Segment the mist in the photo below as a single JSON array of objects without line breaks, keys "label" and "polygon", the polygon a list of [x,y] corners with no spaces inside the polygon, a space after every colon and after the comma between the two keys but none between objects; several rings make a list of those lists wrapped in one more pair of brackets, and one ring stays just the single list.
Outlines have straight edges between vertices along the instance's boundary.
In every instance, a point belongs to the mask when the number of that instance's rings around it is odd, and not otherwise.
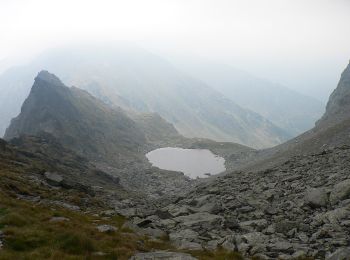
[{"label": "mist", "polygon": [[42,51],[68,44],[111,42],[130,42],[171,60],[181,57],[182,61],[197,59],[204,59],[226,64],[280,84],[325,102],[334,88],[339,76],[339,72],[347,63],[350,56],[350,36],[349,32],[350,16],[350,2],[345,0],[325,0],[295,1],[285,0],[211,1],[207,0],[173,1],[156,0],[146,1],[135,0],[127,1],[82,1],[6,0],[0,3],[0,70],[26,62]]}]

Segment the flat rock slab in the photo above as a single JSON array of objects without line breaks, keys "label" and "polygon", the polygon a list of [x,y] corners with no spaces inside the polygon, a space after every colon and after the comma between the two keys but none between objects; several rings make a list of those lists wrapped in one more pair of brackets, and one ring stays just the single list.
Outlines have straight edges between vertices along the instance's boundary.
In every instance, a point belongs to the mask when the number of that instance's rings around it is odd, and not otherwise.
[{"label": "flat rock slab", "polygon": [[131,257],[130,260],[197,260],[197,258],[191,256],[191,255],[183,253],[172,252],[164,251],[156,251],[158,252],[140,253],[136,254],[136,255]]},{"label": "flat rock slab", "polygon": [[46,172],[45,171],[44,176],[47,182],[51,185],[56,186],[60,186],[62,184],[63,178],[62,176],[54,172]]}]

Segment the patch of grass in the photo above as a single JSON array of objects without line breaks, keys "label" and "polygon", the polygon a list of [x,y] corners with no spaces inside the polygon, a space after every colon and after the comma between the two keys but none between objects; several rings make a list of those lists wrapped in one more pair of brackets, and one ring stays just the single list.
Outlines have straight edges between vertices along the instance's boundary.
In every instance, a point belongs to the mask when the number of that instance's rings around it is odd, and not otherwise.
[{"label": "patch of grass", "polygon": [[72,254],[90,254],[94,251],[95,247],[95,246],[91,238],[87,237],[85,234],[70,232],[65,232],[67,233],[60,234],[58,235],[57,240],[57,244],[59,245],[59,249],[60,249],[67,253]]},{"label": "patch of grass", "polygon": [[8,226],[6,225],[12,226],[21,227],[26,225],[28,221],[28,220],[25,216],[20,214],[16,212],[12,212],[10,213],[5,215],[0,221],[0,223],[4,226]]},{"label": "patch of grass", "polygon": [[[61,190],[51,189],[43,185],[29,181],[26,174],[32,172],[33,164],[35,169],[47,168],[29,161],[27,166],[12,163],[13,159],[10,155],[8,160],[0,153],[0,229],[4,232],[3,247],[0,251],[0,260],[15,259],[21,260],[42,259],[60,260],[65,259],[79,260],[94,259],[110,259],[127,260],[137,252],[145,252],[157,250],[164,250],[179,251],[170,244],[167,237],[159,240],[153,240],[135,233],[131,230],[121,228],[125,222],[125,218],[118,216],[107,218],[102,218],[95,214],[105,210],[103,201],[96,198],[90,198],[89,214],[81,212],[70,211],[59,206],[41,205],[17,199],[18,194],[33,196],[39,196],[43,199],[49,201],[57,200],[80,205],[85,195],[73,190]],[[216,252],[189,252],[202,260],[212,259],[243,259],[221,249]],[[108,234],[99,232],[95,226],[105,224],[118,227],[118,231]],[[53,217],[65,217],[69,221],[55,222],[49,221]],[[95,254],[102,251],[103,255]]]},{"label": "patch of grass", "polygon": [[192,251],[191,254],[201,260],[244,260],[244,257],[240,256],[242,255],[237,252],[234,252],[226,250],[222,248],[220,248],[215,251],[209,251],[205,250],[201,251]]},{"label": "patch of grass", "polygon": [[29,251],[42,246],[46,245],[47,241],[46,242],[45,237],[41,231],[29,230],[22,231],[20,236],[16,235],[16,234],[15,230],[12,234],[11,230],[9,230],[5,233],[7,233],[8,237],[6,237],[6,247],[7,247],[12,250],[17,251]]}]

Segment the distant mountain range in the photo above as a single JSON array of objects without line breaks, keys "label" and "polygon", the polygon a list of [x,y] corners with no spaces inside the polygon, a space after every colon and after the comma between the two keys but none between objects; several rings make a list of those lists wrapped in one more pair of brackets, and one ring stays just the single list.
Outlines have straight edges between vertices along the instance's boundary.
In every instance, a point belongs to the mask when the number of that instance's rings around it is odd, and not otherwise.
[{"label": "distant mountain range", "polygon": [[31,63],[23,67],[10,69],[0,77],[0,88],[3,94],[0,98],[0,123],[2,131],[9,125],[10,119],[18,114],[22,102],[28,94],[32,79],[38,71],[44,68],[55,73],[67,84],[83,88],[109,105],[122,108],[128,112],[156,113],[173,125],[182,134],[187,137],[197,137],[208,138],[219,141],[229,141],[243,144],[256,148],[270,147],[279,144],[291,137],[288,132],[257,113],[242,107],[201,81],[191,77],[177,69],[166,61],[152,54],[140,49],[131,47],[110,47],[106,48],[86,47],[73,48],[73,47],[43,54]]},{"label": "distant mountain range", "polygon": [[227,65],[201,60],[197,62],[193,60],[179,60],[174,63],[194,77],[203,81],[215,89],[241,106],[256,112],[265,117],[274,124],[288,132],[292,136],[296,136],[312,128],[317,120],[321,117],[324,112],[325,104],[314,98],[306,96],[282,86],[264,79],[258,78],[246,72],[239,70]]}]

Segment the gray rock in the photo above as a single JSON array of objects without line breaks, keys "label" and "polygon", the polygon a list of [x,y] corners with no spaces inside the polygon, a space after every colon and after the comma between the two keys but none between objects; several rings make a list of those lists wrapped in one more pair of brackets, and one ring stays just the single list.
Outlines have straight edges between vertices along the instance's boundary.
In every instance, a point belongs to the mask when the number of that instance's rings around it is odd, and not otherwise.
[{"label": "gray rock", "polygon": [[145,228],[140,231],[143,233],[143,234],[151,237],[160,239],[165,237],[167,235],[166,232],[162,231],[161,229],[148,227],[149,228]]},{"label": "gray rock", "polygon": [[196,260],[197,258],[191,256],[191,255],[183,253],[172,252],[164,251],[156,251],[158,252],[140,253],[136,254],[136,255],[131,257],[130,260]]},{"label": "gray rock", "polygon": [[350,207],[343,207],[341,208],[337,208],[331,211],[329,211],[323,215],[323,220],[324,222],[328,222],[335,226],[340,224],[341,220],[342,220],[346,218],[350,215]]},{"label": "gray rock", "polygon": [[330,200],[332,204],[335,204],[342,200],[344,200],[350,198],[350,179],[345,180],[335,185],[332,190],[330,196]]},{"label": "gray rock", "polygon": [[264,244],[268,241],[267,236],[259,232],[253,232],[249,233],[242,235],[242,239],[243,241],[251,246],[255,246],[259,245]]},{"label": "gray rock", "polygon": [[240,228],[239,223],[238,224],[237,220],[231,218],[229,219],[225,219],[224,223],[224,227],[232,230],[236,230],[236,229]]},{"label": "gray rock", "polygon": [[255,230],[260,231],[267,227],[268,223],[265,219],[260,219],[256,220],[252,220],[239,223],[239,227],[244,231],[246,231],[251,232]]},{"label": "gray rock", "polygon": [[152,224],[152,220],[148,219],[142,219],[140,218],[133,221],[133,223],[139,227],[147,227],[151,222]]},{"label": "gray rock", "polygon": [[113,226],[109,225],[104,224],[106,225],[101,225],[97,226],[97,230],[100,232],[107,233],[114,232],[118,230],[119,229]]},{"label": "gray rock", "polygon": [[285,220],[283,220],[276,223],[275,224],[275,230],[277,233],[281,233],[287,235],[288,232],[292,229],[296,227],[296,223],[293,221]]},{"label": "gray rock", "polygon": [[180,240],[182,241],[179,241],[175,244],[178,249],[185,250],[197,250],[195,251],[203,250],[202,246],[200,246],[202,245],[196,242],[192,242],[184,240]]},{"label": "gray rock", "polygon": [[178,207],[173,205],[171,206],[170,206],[168,211],[171,215],[175,217],[187,215],[195,212],[195,211],[190,209],[189,207],[185,206]]},{"label": "gray rock", "polygon": [[70,204],[65,202],[59,201],[52,201],[51,203],[58,206],[63,207],[70,210],[75,211],[79,211],[80,209],[80,207],[75,205]]},{"label": "gray rock", "polygon": [[326,257],[326,260],[350,260],[350,247],[346,248],[341,248],[337,250],[332,254]]},{"label": "gray rock", "polygon": [[220,212],[222,210],[221,206],[214,202],[209,203],[205,204],[199,208],[198,209],[197,211],[202,212],[207,212],[212,214],[216,214]]},{"label": "gray rock", "polygon": [[45,180],[46,178],[47,183],[53,186],[59,186],[61,185],[63,181],[63,177],[60,175],[54,172],[45,172],[44,174]]},{"label": "gray rock", "polygon": [[[208,241],[205,247],[205,249],[212,251],[216,250],[219,244],[219,241],[217,240],[210,240],[212,241]],[[225,246],[224,248],[226,249]]]},{"label": "gray rock", "polygon": [[169,237],[170,241],[174,242],[179,240],[183,240],[193,241],[197,239],[199,235],[198,233],[190,229],[186,229],[171,233],[170,232]]},{"label": "gray rock", "polygon": [[115,210],[117,214],[124,216],[129,218],[137,215],[137,211],[136,208],[128,208],[122,209],[116,208]]},{"label": "gray rock", "polygon": [[194,231],[189,229],[184,229],[186,230],[182,230],[175,232],[169,234],[169,238],[173,245],[180,249],[196,250],[200,250],[203,248],[202,247],[199,243],[195,242],[197,239],[199,235],[198,233]]},{"label": "gray rock", "polygon": [[269,245],[270,249],[275,252],[282,253],[294,253],[293,246],[290,242],[281,240],[279,241],[278,241]]},{"label": "gray rock", "polygon": [[177,217],[173,219],[181,225],[187,227],[194,227],[194,226],[199,228],[210,229],[220,226],[223,221],[223,217],[203,212],[204,213],[195,213],[190,215]]},{"label": "gray rock", "polygon": [[305,194],[305,203],[315,208],[320,207],[324,207],[327,205],[328,201],[328,196],[326,191],[322,188],[311,188],[307,190]]},{"label": "gray rock", "polygon": [[140,227],[139,227],[135,224],[131,222],[128,221],[124,223],[122,227],[122,229],[127,229],[131,230],[136,233],[140,233],[141,229]]},{"label": "gray rock", "polygon": [[[235,251],[237,249],[236,243],[237,245],[236,236],[234,235],[230,235],[226,236],[222,239],[218,241],[218,245],[219,245],[223,248],[230,251]],[[239,236],[239,243],[241,243],[243,242]]]}]

